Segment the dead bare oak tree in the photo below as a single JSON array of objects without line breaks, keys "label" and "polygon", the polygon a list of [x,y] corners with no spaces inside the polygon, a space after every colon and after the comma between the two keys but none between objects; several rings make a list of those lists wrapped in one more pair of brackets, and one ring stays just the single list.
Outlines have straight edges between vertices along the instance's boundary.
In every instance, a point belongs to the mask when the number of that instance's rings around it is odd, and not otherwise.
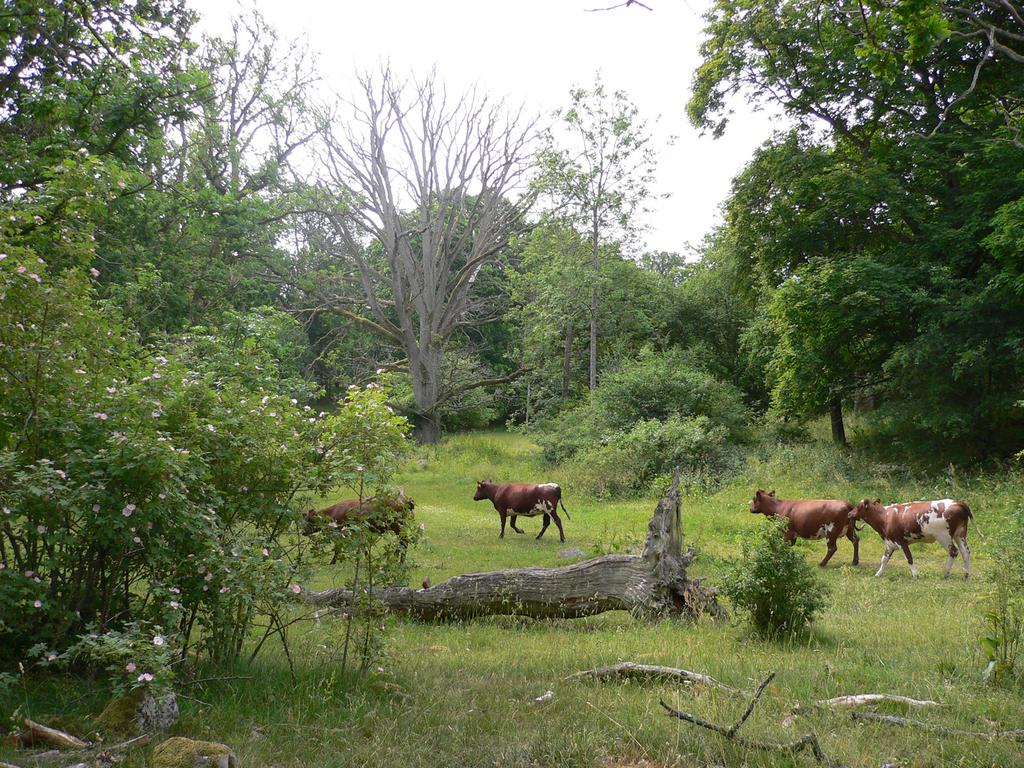
[{"label": "dead bare oak tree", "polygon": [[[697,553],[691,546],[684,554],[681,549],[681,518],[677,476],[660,501],[649,525],[642,555],[611,554],[558,568],[523,568],[462,575],[427,589],[414,590],[406,587],[387,587],[374,593],[391,612],[426,620],[468,618],[487,615],[520,615],[541,618],[578,618],[612,610],[627,610],[639,615],[698,615],[704,612],[721,613],[712,591],[686,576],[686,568]],[[302,592],[301,599],[309,603],[349,609],[353,603],[351,591],[338,589],[321,592]]]},{"label": "dead bare oak tree", "polygon": [[423,80],[400,80],[388,69],[361,78],[361,103],[351,105],[353,114],[343,121],[332,120],[322,125],[324,189],[329,202],[319,216],[320,228],[309,237],[314,246],[341,266],[346,283],[338,288],[339,298],[326,308],[372,329],[404,352],[405,358],[389,367],[408,371],[415,401],[417,439],[434,443],[440,436],[440,419],[446,405],[469,390],[509,381],[517,375],[451,379],[445,376],[445,345],[458,330],[475,327],[494,319],[494,309],[473,291],[482,269],[501,260],[512,238],[526,229],[525,214],[531,203],[525,184],[535,122],[474,91],[453,98],[433,73]]}]

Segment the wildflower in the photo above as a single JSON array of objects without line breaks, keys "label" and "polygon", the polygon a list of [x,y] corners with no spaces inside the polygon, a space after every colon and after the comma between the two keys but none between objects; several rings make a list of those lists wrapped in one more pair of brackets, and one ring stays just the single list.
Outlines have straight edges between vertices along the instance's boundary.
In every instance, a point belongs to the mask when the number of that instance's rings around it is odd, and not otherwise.
[{"label": "wildflower", "polygon": [[101,412],[97,412],[93,414],[93,418],[100,420],[107,420],[109,416],[105,413]]},{"label": "wildflower", "polygon": [[92,507],[92,511],[95,512],[99,512],[100,510],[100,505],[95,503]]},{"label": "wildflower", "polygon": [[37,532],[40,534],[44,534],[48,531],[47,530],[46,526],[42,525],[38,525],[37,528]]},{"label": "wildflower", "polygon": [[168,591],[174,594],[180,594],[180,589],[176,587],[170,587]]},{"label": "wildflower", "polygon": [[150,673],[142,673],[137,677],[138,682],[149,682],[153,680],[153,675]]},{"label": "wildflower", "polygon": [[58,659],[57,655],[53,653],[52,653],[47,656],[47,661],[51,661],[50,662],[54,661]]},{"label": "wildflower", "polygon": [[130,517],[137,507],[134,503],[129,503],[123,508],[122,513],[124,517]]},{"label": "wildflower", "polygon": [[291,584],[290,587],[291,592],[295,594],[300,594],[301,592],[301,587],[297,584]]},{"label": "wildflower", "polygon": [[141,544],[141,538],[138,536],[134,536],[133,538],[133,542],[137,544]]},{"label": "wildflower", "polygon": [[54,474],[56,474],[63,479],[66,479],[66,473],[65,471],[60,469],[56,469]]},{"label": "wildflower", "polygon": [[34,279],[37,283],[42,283],[41,279],[38,274],[34,273],[29,273],[28,276],[30,279]]},{"label": "wildflower", "polygon": [[166,494],[162,493],[158,493],[158,497],[161,501],[162,500],[166,499]]},{"label": "wildflower", "polygon": [[212,581],[213,577],[213,572],[209,572],[205,575],[204,579],[207,583],[208,582]]},{"label": "wildflower", "polygon": [[90,268],[89,273],[95,278],[99,277],[100,273],[96,268]]},{"label": "wildflower", "polygon": [[129,662],[126,666],[125,668],[127,672],[132,673],[136,670],[136,666],[134,662]]},{"label": "wildflower", "polygon": [[19,265],[16,270],[17,273],[20,274],[24,273],[26,271],[26,267],[22,266],[24,265]]},{"label": "wildflower", "polygon": [[43,604],[42,605],[42,601],[38,599],[34,601],[34,607],[39,608],[41,608]]},{"label": "wildflower", "polygon": [[268,549],[264,547],[261,551],[261,552],[264,557],[269,557],[270,554]]},{"label": "wildflower", "polygon": [[116,387],[110,386],[112,387],[107,387],[106,390],[108,394],[115,394],[117,391]]},{"label": "wildflower", "polygon": [[170,606],[171,608],[176,610],[181,608],[181,606],[180,602],[176,601],[170,601]]},{"label": "wildflower", "polygon": [[165,639],[160,635],[155,635],[153,638],[153,644],[156,646],[163,646],[165,643]]},{"label": "wildflower", "polygon": [[224,586],[219,590],[221,594],[227,593],[230,592],[230,587],[226,586]]},{"label": "wildflower", "polygon": [[216,427],[212,424],[207,424],[207,427],[208,431],[212,432],[216,432]]}]

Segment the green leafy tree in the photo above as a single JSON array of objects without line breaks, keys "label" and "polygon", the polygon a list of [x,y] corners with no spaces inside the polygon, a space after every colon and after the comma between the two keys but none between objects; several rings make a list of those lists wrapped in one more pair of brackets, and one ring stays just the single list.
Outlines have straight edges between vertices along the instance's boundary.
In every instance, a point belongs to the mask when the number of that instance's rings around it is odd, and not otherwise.
[{"label": "green leafy tree", "polygon": [[587,253],[591,267],[589,335],[589,389],[597,387],[599,319],[601,304],[601,248],[615,240],[627,240],[640,230],[638,215],[652,196],[650,187],[655,178],[656,156],[647,133],[647,125],[624,91],[608,92],[598,75],[592,88],[576,87],[570,93],[570,105],[559,114],[564,128],[561,134],[548,130],[539,156],[543,174],[539,183],[551,200],[553,208],[572,226],[577,227],[588,243]]}]

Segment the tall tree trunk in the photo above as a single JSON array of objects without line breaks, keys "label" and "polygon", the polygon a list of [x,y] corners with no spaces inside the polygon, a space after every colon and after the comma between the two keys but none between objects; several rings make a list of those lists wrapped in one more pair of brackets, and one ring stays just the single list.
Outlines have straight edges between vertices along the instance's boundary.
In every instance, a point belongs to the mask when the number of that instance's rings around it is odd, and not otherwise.
[{"label": "tall tree trunk", "polygon": [[592,251],[592,264],[594,272],[591,294],[590,329],[589,387],[591,391],[597,388],[597,352],[599,288],[599,274],[600,270],[599,257],[599,226],[597,216],[595,211],[592,227],[591,239]]},{"label": "tall tree trunk", "polygon": [[439,441],[441,433],[441,415],[438,403],[440,395],[440,386],[442,359],[441,349],[432,345],[423,350],[417,350],[415,355],[411,357],[409,366],[415,404],[414,437],[420,444],[434,444]]},{"label": "tall tree trunk", "polygon": [[831,428],[833,441],[842,445],[847,445],[843,416],[841,399],[838,396],[833,398],[830,404]]},{"label": "tall tree trunk", "polygon": [[561,394],[563,402],[568,399],[571,376],[572,348],[574,332],[574,328],[571,316],[567,316],[566,323],[563,360],[562,383]]}]

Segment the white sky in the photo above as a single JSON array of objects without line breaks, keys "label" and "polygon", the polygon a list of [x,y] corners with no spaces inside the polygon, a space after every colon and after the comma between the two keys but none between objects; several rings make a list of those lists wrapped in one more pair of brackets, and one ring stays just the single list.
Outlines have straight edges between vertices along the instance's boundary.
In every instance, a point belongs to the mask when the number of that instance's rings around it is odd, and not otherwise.
[{"label": "white sky", "polygon": [[[606,87],[626,91],[652,129],[659,155],[658,192],[670,192],[670,198],[656,202],[648,220],[647,249],[684,252],[687,242],[696,246],[720,219],[719,206],[728,194],[730,181],[777,124],[767,113],[754,113],[743,103],[734,104],[737,113],[722,139],[700,137],[684,114],[703,29],[702,15],[711,0],[644,0],[654,11],[635,6],[588,14],[584,9],[612,5],[620,0],[287,0],[246,0],[246,7],[255,6],[282,37],[304,39],[317,57],[325,88],[342,95],[354,92],[354,73],[388,60],[396,72],[422,73],[436,65],[440,78],[455,91],[476,83],[491,94],[545,115],[567,103],[570,87],[591,85],[599,68]],[[212,35],[228,31],[228,20],[241,6],[234,0],[189,0],[202,15],[199,30]],[[677,136],[675,146],[666,146],[666,137]]]}]

